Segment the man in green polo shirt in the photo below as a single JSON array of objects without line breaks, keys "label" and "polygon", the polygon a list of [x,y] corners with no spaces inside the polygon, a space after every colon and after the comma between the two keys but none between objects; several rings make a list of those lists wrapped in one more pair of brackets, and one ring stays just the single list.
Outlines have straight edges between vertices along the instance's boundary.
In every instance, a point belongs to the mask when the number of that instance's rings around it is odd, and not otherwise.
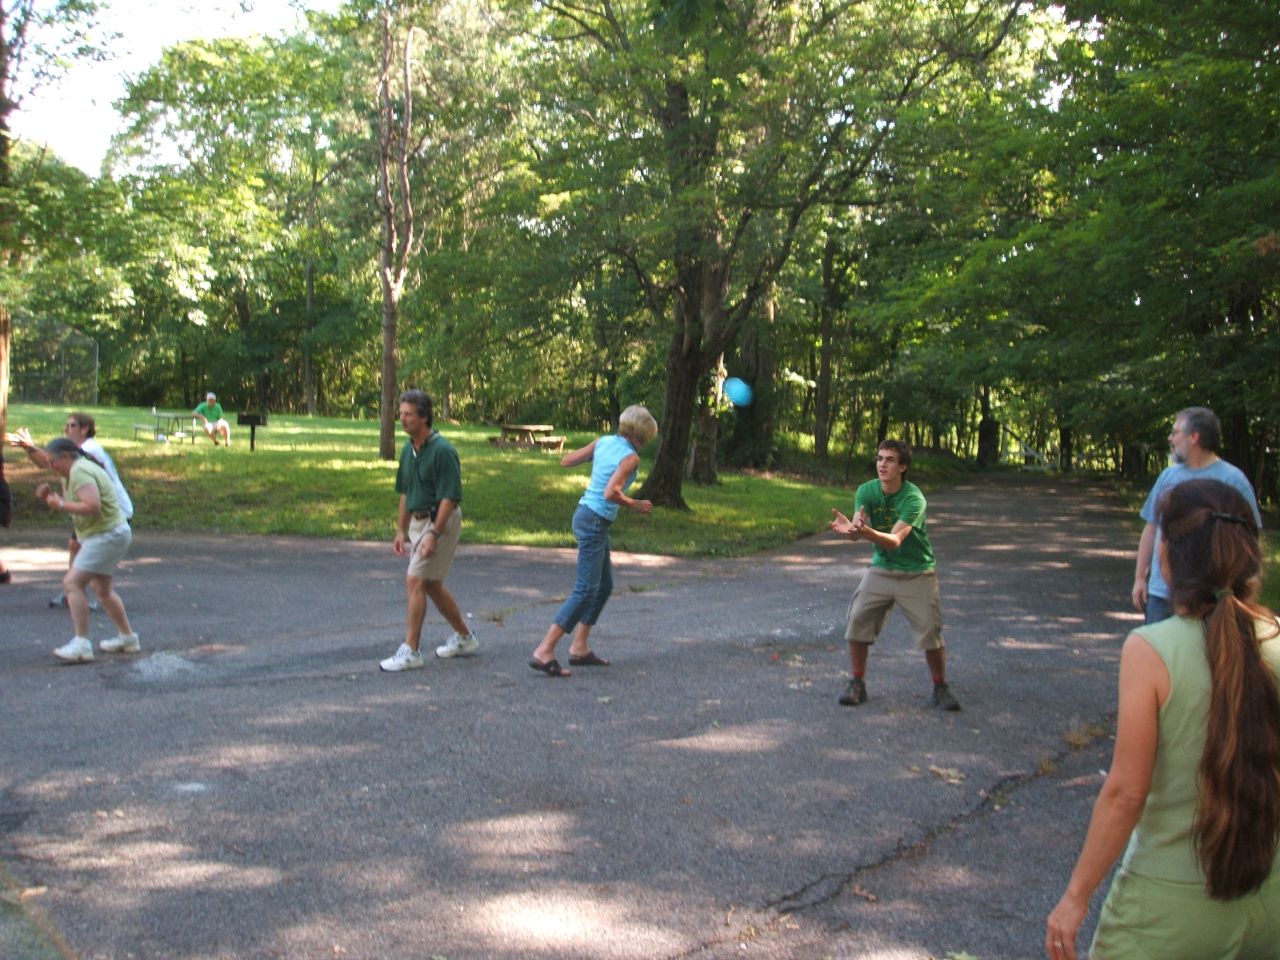
[{"label": "man in green polo shirt", "polygon": [[919,488],[904,478],[911,461],[911,446],[899,440],[884,440],[879,446],[876,459],[877,478],[860,486],[855,495],[855,512],[852,520],[836,509],[828,528],[851,541],[869,541],[873,546],[872,562],[857,587],[849,607],[846,635],[850,648],[853,677],[838,702],[852,707],[866,702],[865,674],[870,647],[883,629],[895,603],[902,608],[918,644],[924,652],[934,681],[931,704],[943,710],[956,711],[961,706],[947,686],[940,600],[934,556],[926,530],[926,501]]},{"label": "man in green polo shirt", "polygon": [[400,494],[397,527],[393,548],[397,555],[410,557],[406,580],[408,607],[406,637],[393,656],[380,662],[381,670],[395,673],[424,666],[419,647],[429,599],[454,631],[450,639],[434,651],[440,659],[474,654],[479,645],[444,581],[452,565],[461,529],[462,484],[459,457],[451,444],[432,427],[432,401],[423,390],[408,390],[399,397],[400,422],[408,437],[401,454],[395,489]]},{"label": "man in green polo shirt", "polygon": [[199,420],[207,436],[218,446],[220,435],[227,448],[231,446],[229,423],[225,417],[223,408],[217,400],[216,393],[208,392],[204,401],[196,406],[193,412],[193,417]]}]

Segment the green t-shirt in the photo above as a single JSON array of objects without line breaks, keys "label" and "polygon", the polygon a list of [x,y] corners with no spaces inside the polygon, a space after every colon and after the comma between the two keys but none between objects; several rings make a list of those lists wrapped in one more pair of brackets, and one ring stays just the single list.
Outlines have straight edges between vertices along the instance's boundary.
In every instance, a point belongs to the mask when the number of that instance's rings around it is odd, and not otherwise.
[{"label": "green t-shirt", "polygon": [[205,400],[196,407],[194,412],[205,417],[211,422],[215,423],[224,418],[223,408],[220,403],[215,402],[212,406]]},{"label": "green t-shirt", "polygon": [[926,501],[920,489],[912,483],[904,480],[901,488],[892,495],[884,494],[879,479],[864,482],[855,493],[855,511],[865,508],[870,526],[879,532],[889,533],[900,520],[913,527],[897,550],[887,550],[877,545],[873,546],[872,565],[886,570],[917,573],[935,570],[935,559],[926,530]]},{"label": "green t-shirt", "polygon": [[396,493],[405,495],[405,508],[410,513],[434,510],[441,500],[447,499],[460,505],[462,500],[462,492],[460,462],[455,449],[443,436],[434,432],[420,450],[415,450],[411,439],[406,442],[402,450],[395,486]]},{"label": "green t-shirt", "polygon": [[69,502],[81,502],[75,492],[89,483],[97,487],[102,511],[95,516],[72,515],[72,521],[78,538],[82,540],[89,536],[108,532],[126,523],[127,519],[120,505],[114,481],[103,468],[81,456],[72,465],[69,478],[63,481],[64,495]]}]

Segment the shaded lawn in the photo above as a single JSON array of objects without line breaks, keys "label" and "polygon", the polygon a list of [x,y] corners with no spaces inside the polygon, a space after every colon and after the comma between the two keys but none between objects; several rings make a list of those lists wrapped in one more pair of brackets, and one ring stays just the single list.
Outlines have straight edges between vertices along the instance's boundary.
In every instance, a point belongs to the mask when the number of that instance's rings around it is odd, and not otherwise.
[{"label": "shaded lawn", "polygon": [[[397,500],[393,488],[396,464],[377,459],[377,423],[276,415],[257,433],[257,450],[249,452],[248,430],[233,428],[233,448],[216,447],[208,441],[159,443],[145,433],[135,440],[133,425],[153,422],[149,411],[131,408],[83,408],[97,419],[98,437],[116,461],[136,506],[135,529],[294,535],[370,540],[392,538]],[[613,529],[614,549],[688,556],[747,554],[825,529],[831,506],[851,509],[852,489],[792,477],[725,473],[714,487],[684,486],[690,512],[660,509],[649,517],[623,510]],[[470,542],[573,547],[570,520],[589,476],[589,466],[565,469],[553,454],[492,447],[488,439],[498,433],[493,426],[441,424],[441,432],[457,447],[463,466],[465,537]],[[33,500],[32,490],[42,477],[19,450],[6,447],[6,467],[15,491],[15,524],[64,524]],[[10,409],[10,430],[26,425],[39,443],[61,434],[67,407],[15,403]],[[589,442],[595,434],[569,430],[567,450]],[[643,452],[640,480],[653,457],[653,445]]]}]

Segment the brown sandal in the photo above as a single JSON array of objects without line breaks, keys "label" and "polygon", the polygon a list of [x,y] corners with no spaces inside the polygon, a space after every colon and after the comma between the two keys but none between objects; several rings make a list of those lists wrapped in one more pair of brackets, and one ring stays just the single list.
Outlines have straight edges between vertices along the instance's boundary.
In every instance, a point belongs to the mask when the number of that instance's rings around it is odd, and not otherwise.
[{"label": "brown sandal", "polygon": [[592,651],[588,651],[586,654],[578,656],[570,655],[569,660],[570,665],[575,666],[608,666],[610,662],[599,657]]},{"label": "brown sandal", "polygon": [[533,669],[546,674],[551,677],[566,677],[571,676],[571,672],[563,670],[557,659],[553,659],[545,663],[536,659],[529,660],[529,666]]}]

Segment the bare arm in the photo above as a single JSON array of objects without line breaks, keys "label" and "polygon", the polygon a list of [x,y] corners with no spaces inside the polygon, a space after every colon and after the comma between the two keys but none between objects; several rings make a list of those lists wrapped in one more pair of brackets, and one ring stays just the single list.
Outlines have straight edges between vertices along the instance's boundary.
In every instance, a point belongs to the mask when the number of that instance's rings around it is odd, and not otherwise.
[{"label": "bare arm", "polygon": [[1158,741],[1158,713],[1161,703],[1168,697],[1170,682],[1166,666],[1147,641],[1133,633],[1127,638],[1121,655],[1117,731],[1111,767],[1096,802],[1081,853],[1064,894],[1047,920],[1046,953],[1051,960],[1075,959],[1075,938],[1093,893],[1122,852],[1143,811],[1150,788]]},{"label": "bare arm", "polygon": [[9,444],[23,449],[31,461],[39,467],[47,469],[50,463],[49,455],[41,448],[35,444],[27,428],[20,428],[15,432],[6,434],[6,439]]},{"label": "bare arm", "polygon": [[80,516],[95,516],[101,513],[101,504],[100,493],[96,484],[89,482],[76,489],[77,501],[67,500],[62,494],[52,490],[47,484],[41,484],[36,491],[36,495],[43,500],[49,508]]},{"label": "bare arm", "polygon": [[853,531],[848,535],[850,540],[864,539],[886,550],[893,551],[899,549],[913,528],[910,524],[902,520],[897,521],[888,533],[876,530],[867,523],[864,513],[860,512],[850,522]]},{"label": "bare arm", "polygon": [[583,447],[573,451],[563,456],[560,463],[562,467],[574,467],[593,459],[594,451],[597,441],[593,439],[590,443]]},{"label": "bare arm", "polygon": [[1135,569],[1135,577],[1131,595],[1134,607],[1140,612],[1144,611],[1148,598],[1148,580],[1151,570],[1153,560],[1156,531],[1154,524],[1148,522],[1143,529],[1139,544]]},{"label": "bare arm", "polygon": [[637,467],[639,463],[639,455],[633,453],[623,459],[606,485],[604,497],[607,501],[631,508],[646,514],[651,513],[653,506],[650,500],[637,500],[629,497],[623,492],[623,488],[628,478]]},{"label": "bare arm", "polygon": [[399,556],[405,556],[405,540],[408,534],[409,516],[406,507],[406,497],[403,493],[399,499],[397,523],[397,532],[393,542],[393,550]]}]

